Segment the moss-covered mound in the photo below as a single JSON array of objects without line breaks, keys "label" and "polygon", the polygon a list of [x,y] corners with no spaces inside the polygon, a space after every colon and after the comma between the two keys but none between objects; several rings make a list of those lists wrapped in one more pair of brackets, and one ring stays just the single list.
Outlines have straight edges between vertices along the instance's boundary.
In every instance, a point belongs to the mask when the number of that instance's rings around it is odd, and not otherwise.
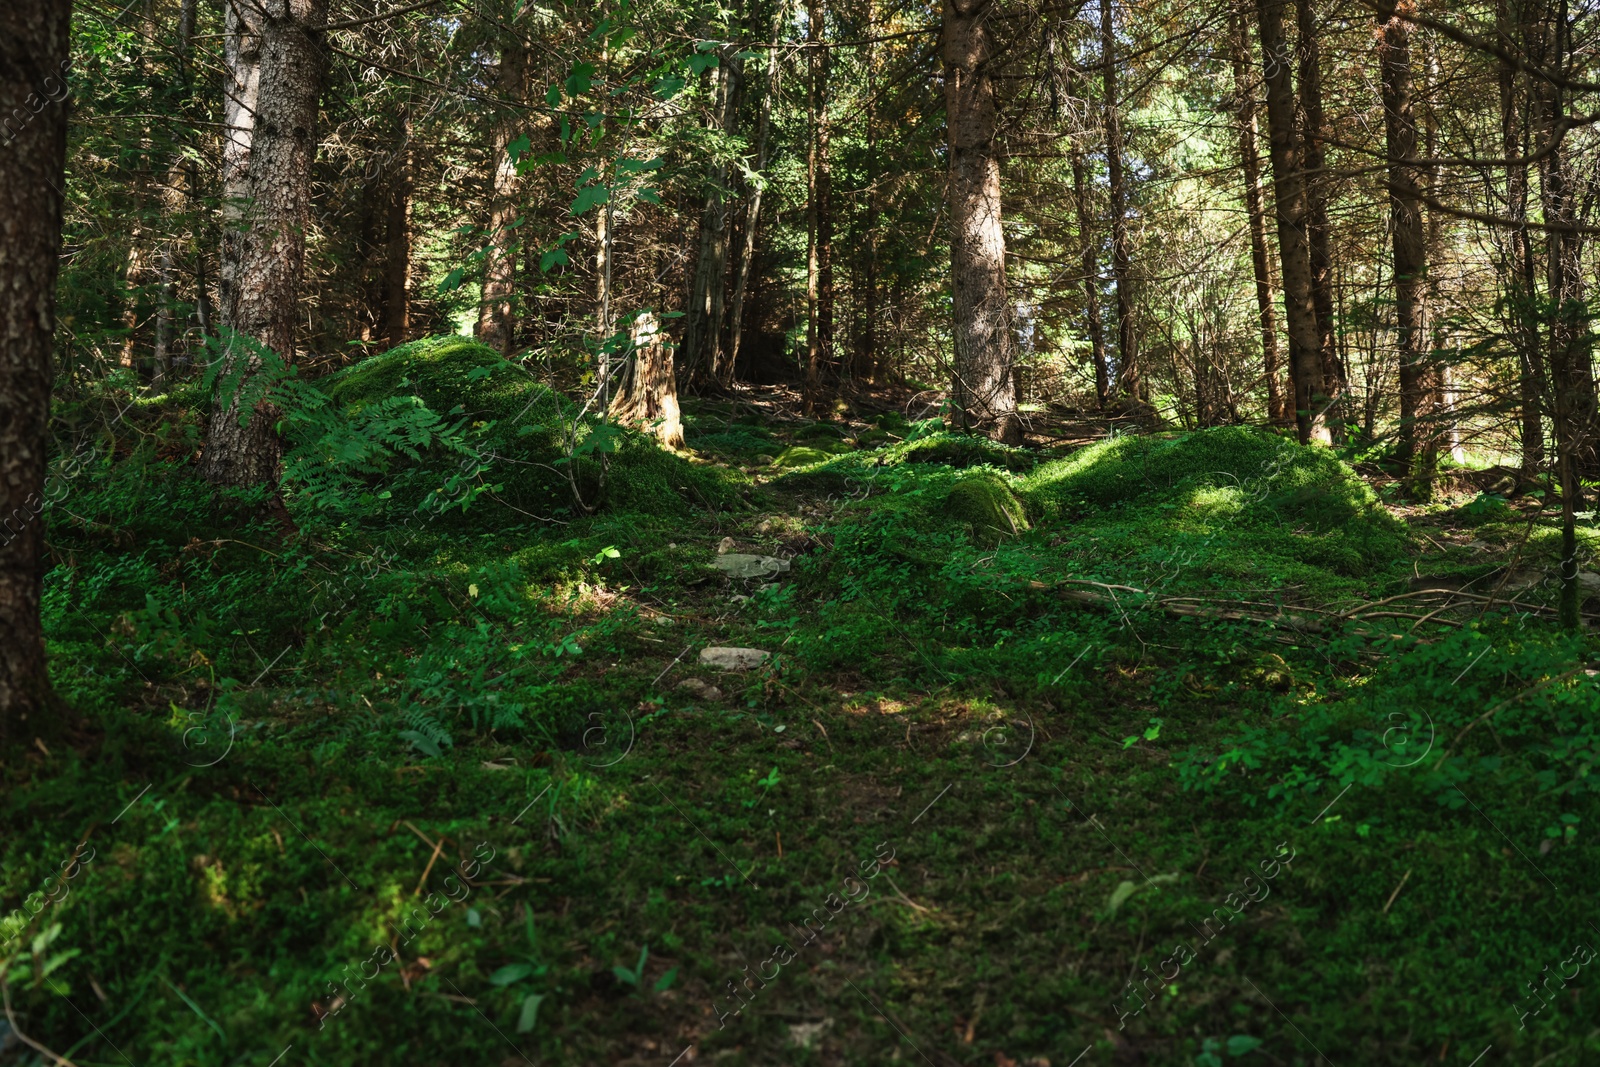
[{"label": "moss-covered mound", "polygon": [[1020,481],[1020,492],[1034,514],[1045,520],[1078,520],[1117,517],[1141,526],[1152,523],[1188,535],[1211,535],[1239,543],[1251,539],[1259,549],[1346,574],[1362,574],[1404,554],[1409,542],[1403,526],[1381,507],[1372,491],[1352,470],[1325,449],[1300,446],[1277,436],[1243,427],[1222,427],[1171,438],[1125,437],[1100,443],[1044,465]]},{"label": "moss-covered mound", "polygon": [[951,520],[969,525],[975,538],[994,543],[1017,536],[1028,529],[1030,525],[1023,504],[1002,477],[988,471],[975,471],[960,476],[950,487],[943,497],[943,510]]},{"label": "moss-covered mound", "polygon": [[1034,454],[1024,449],[1004,445],[980,436],[942,431],[891,446],[883,451],[883,460],[887,463],[927,463],[962,468],[985,465],[998,467],[1015,472],[1031,470],[1035,464]]},{"label": "moss-covered mound", "polygon": [[[494,497],[519,511],[542,517],[573,508],[572,478],[587,504],[601,503],[614,510],[679,513],[690,507],[727,506],[736,500],[736,490],[711,470],[663,450],[647,437],[607,426],[603,449],[582,447],[595,431],[593,424],[575,425],[577,406],[489,348],[467,338],[452,336],[413,341],[361,362],[329,378],[324,387],[335,400],[354,407],[401,395],[416,396],[442,417],[465,420],[466,439],[476,455],[489,461],[478,477],[497,488]],[[389,485],[397,500],[410,505],[461,468],[461,456],[437,453],[409,470],[397,472]],[[610,452],[603,486],[598,452]],[[582,454],[575,461],[567,458],[568,447],[575,443]]]},{"label": "moss-covered mound", "polygon": [[773,466],[783,468],[798,468],[807,467],[826,462],[833,458],[833,453],[816,448],[800,445],[796,445],[785,449],[774,459]]}]

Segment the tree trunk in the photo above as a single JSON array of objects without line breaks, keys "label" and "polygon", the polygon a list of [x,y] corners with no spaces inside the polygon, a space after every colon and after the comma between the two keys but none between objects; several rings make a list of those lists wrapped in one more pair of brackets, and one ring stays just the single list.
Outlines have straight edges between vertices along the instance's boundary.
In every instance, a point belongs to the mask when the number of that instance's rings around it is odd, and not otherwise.
[{"label": "tree trunk", "polygon": [[[698,253],[686,310],[682,350],[685,377],[694,383],[725,377],[721,345],[726,295],[726,280],[731,231],[731,208],[728,197],[729,167],[714,160],[707,165],[698,235]],[[743,66],[734,48],[723,48],[719,57],[719,65],[710,71],[713,93],[708,128],[731,137],[736,129]]]},{"label": "tree trunk", "polygon": [[[192,183],[193,168],[180,150],[171,160],[161,198],[167,231],[162,240],[158,254],[158,304],[155,328],[152,391],[161,391],[169,387],[173,369],[174,313],[177,299],[178,245],[183,216],[196,193]],[[192,95],[190,64],[197,0],[183,0],[179,8],[177,58],[180,78],[186,100]]]},{"label": "tree trunk", "polygon": [[643,312],[635,321],[631,333],[632,361],[621,377],[616,396],[610,407],[610,417],[619,424],[631,426],[653,436],[665,447],[679,449],[684,447],[684,435],[677,395],[672,347],[661,336],[658,322],[651,312]]},{"label": "tree trunk", "polygon": [[1321,341],[1316,319],[1307,228],[1307,206],[1303,148],[1295,128],[1296,104],[1284,27],[1285,0],[1255,0],[1263,58],[1271,160],[1296,421],[1298,439],[1303,443],[1331,444],[1325,417],[1326,398],[1322,380]]},{"label": "tree trunk", "polygon": [[[259,93],[248,167],[249,206],[244,231],[239,234],[236,283],[226,314],[230,330],[277,354],[286,363],[294,363],[307,226],[311,222],[310,201],[319,96],[326,57],[321,37],[327,11],[326,0],[273,0],[262,5],[259,42]],[[240,396],[253,389],[261,369],[260,358],[230,335],[210,419],[202,469],[209,482],[240,486],[276,481],[282,446],[274,427],[276,412],[268,402],[256,401],[251,412],[240,412]]]},{"label": "tree trunk", "polygon": [[[494,169],[490,192],[490,206],[482,297],[476,333],[481,342],[507,355],[514,345],[516,327],[514,304],[517,235],[515,225],[519,217],[517,160],[511,157],[508,147],[519,133],[521,114],[508,108],[494,127]],[[526,88],[528,57],[526,47],[519,38],[507,32],[502,46],[497,81],[497,93],[501,98],[515,101],[523,99]]]},{"label": "tree trunk", "polygon": [[1085,329],[1090,342],[1095,378],[1097,405],[1102,412],[1106,409],[1111,397],[1109,366],[1107,360],[1099,300],[1100,284],[1096,226],[1088,191],[1082,150],[1075,143],[1070,151],[1077,221],[1079,230],[1079,250],[1084,289],[1085,311]]},{"label": "tree trunk", "polygon": [[[1426,299],[1433,392],[1432,403],[1439,416],[1433,438],[1436,448],[1446,449],[1458,465],[1465,460],[1457,414],[1458,391],[1452,365],[1443,354],[1448,348],[1446,317],[1439,312],[1444,306],[1443,289],[1446,255],[1445,246],[1447,214],[1437,208],[1426,206]],[[1440,154],[1440,125],[1435,104],[1439,73],[1437,50],[1424,35],[1420,40],[1424,55],[1424,87],[1422,103],[1425,133],[1424,151],[1428,159],[1438,158]],[[1426,173],[1426,186],[1432,199],[1438,202],[1442,190],[1441,171],[1433,170]],[[1456,348],[1458,360],[1460,348],[1458,341]]]},{"label": "tree trunk", "polygon": [[1303,146],[1307,196],[1307,233],[1313,298],[1319,341],[1327,424],[1331,441],[1342,443],[1345,435],[1341,401],[1346,390],[1346,374],[1335,343],[1333,270],[1327,207],[1330,187],[1323,144],[1326,136],[1321,84],[1320,35],[1312,0],[1296,0],[1301,114],[1304,121]]},{"label": "tree trunk", "polygon": [[1131,282],[1131,260],[1126,214],[1126,185],[1122,157],[1122,137],[1117,82],[1112,0],[1100,0],[1100,19],[1104,108],[1104,122],[1112,239],[1112,269],[1117,303],[1119,380],[1122,392],[1137,402],[1146,399],[1146,389],[1140,369],[1135,328]]},{"label": "tree trunk", "polygon": [[[1506,170],[1505,214],[1511,221],[1501,253],[1501,273],[1509,290],[1508,311],[1510,332],[1519,358],[1520,474],[1524,484],[1532,483],[1545,464],[1543,355],[1535,310],[1533,251],[1527,223],[1529,168],[1526,162],[1509,164]],[[1529,144],[1524,129],[1524,111],[1519,108],[1516,67],[1501,61],[1498,72],[1501,112],[1501,149],[1507,160],[1526,160]],[[1523,40],[1522,27],[1511,20],[1505,0],[1498,0],[1496,7],[1497,31],[1504,42]]]},{"label": "tree trunk", "polygon": [[1247,24],[1237,10],[1232,17],[1233,69],[1246,207],[1251,240],[1251,248],[1266,387],[1268,422],[1285,426],[1291,418],[1282,390],[1273,275],[1268,245],[1266,212],[1261,177],[1255,93],[1249,77],[1250,42]]},{"label": "tree trunk", "polygon": [[411,133],[409,116],[402,115],[400,127],[401,147],[392,161],[386,193],[386,216],[384,288],[384,321],[386,342],[391,348],[405,343],[409,336],[409,300],[411,236],[409,224],[412,188],[412,166],[413,152],[410,146]]},{"label": "tree trunk", "polygon": [[1417,500],[1430,500],[1437,460],[1436,376],[1429,361],[1430,339],[1426,308],[1427,250],[1423,213],[1424,176],[1414,162],[1418,149],[1410,48],[1409,9],[1390,6],[1379,9],[1377,45],[1385,123],[1399,365],[1401,419],[1398,457],[1405,468],[1408,490]]},{"label": "tree trunk", "polygon": [[777,100],[780,84],[779,44],[782,38],[782,30],[789,7],[787,0],[780,0],[775,6],[768,51],[765,88],[759,107],[758,129],[754,172],[763,178],[753,183],[747,201],[741,248],[731,298],[728,356],[725,366],[725,381],[731,381],[742,340],[745,303],[754,265],[762,197],[767,178],[764,172],[767,165],[772,113]]},{"label": "tree trunk", "polygon": [[[853,376],[860,381],[875,380],[877,375],[878,264],[877,260],[878,200],[876,185],[878,177],[876,106],[876,49],[869,42],[864,59],[867,73],[865,127],[865,177],[868,190],[866,198],[864,226],[863,272],[858,301],[862,324],[854,360]],[[866,25],[874,26],[875,0],[868,0]]]},{"label": "tree trunk", "polygon": [[995,91],[990,69],[991,41],[987,22],[993,11],[993,0],[943,0],[943,56],[949,151],[949,200],[952,224],[952,285],[955,352],[952,394],[958,422],[965,427],[986,429],[998,440],[1019,444],[1022,437],[1013,372],[1014,355],[1005,274],[1005,243],[1001,220],[1000,166],[995,142],[997,121]]},{"label": "tree trunk", "polygon": [[[36,737],[55,738],[62,723],[47,673],[40,612],[44,564],[44,499],[53,363],[55,285],[61,247],[67,108],[64,101],[47,103],[0,151],[0,515],[6,516],[0,544],[0,724],[0,753]],[[17,106],[58,81],[68,62],[70,0],[10,0],[0,7],[0,104]]]},{"label": "tree trunk", "polygon": [[260,89],[261,30],[262,14],[254,4],[232,3],[225,4],[223,130],[220,175],[222,238],[219,280],[220,311],[224,327],[236,323],[242,254],[250,207],[249,174]]},{"label": "tree trunk", "polygon": [[808,246],[807,302],[808,318],[807,409],[814,411],[821,402],[824,374],[831,379],[834,373],[832,231],[829,95],[828,82],[831,64],[825,41],[825,8],[822,0],[807,0],[808,90],[810,137],[807,171],[808,192],[807,203]]}]

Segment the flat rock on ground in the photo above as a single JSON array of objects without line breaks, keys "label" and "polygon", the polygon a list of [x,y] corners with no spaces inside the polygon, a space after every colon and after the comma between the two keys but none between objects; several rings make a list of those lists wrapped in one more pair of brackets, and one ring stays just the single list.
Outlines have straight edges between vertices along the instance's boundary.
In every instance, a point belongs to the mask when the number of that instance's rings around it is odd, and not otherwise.
[{"label": "flat rock on ground", "polygon": [[725,670],[748,670],[759,666],[769,657],[769,653],[756,649],[736,647],[713,647],[704,648],[699,655],[699,661],[702,665]]},{"label": "flat rock on ground", "polygon": [[790,561],[774,557],[730,552],[717,555],[713,562],[716,567],[733,578],[744,579],[771,578],[789,571],[791,566]]}]

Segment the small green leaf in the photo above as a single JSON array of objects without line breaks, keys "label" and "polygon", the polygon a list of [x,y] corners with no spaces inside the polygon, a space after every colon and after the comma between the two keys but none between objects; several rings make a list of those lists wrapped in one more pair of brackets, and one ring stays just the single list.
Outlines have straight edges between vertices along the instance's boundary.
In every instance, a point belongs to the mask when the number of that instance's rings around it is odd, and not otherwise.
[{"label": "small green leaf", "polygon": [[580,215],[593,207],[606,203],[609,198],[609,190],[604,184],[595,184],[587,187],[582,190],[569,208],[569,213],[575,216]]},{"label": "small green leaf", "polygon": [[562,100],[562,95],[561,88],[555,84],[551,84],[548,89],[545,98],[548,106],[553,108],[559,106]]},{"label": "small green leaf", "polygon": [[494,972],[489,978],[491,984],[497,986],[507,986],[523,979],[533,974],[535,968],[531,963],[522,962],[507,965]]},{"label": "small green leaf", "polygon": [[655,982],[652,988],[655,993],[661,993],[668,989],[673,983],[678,972],[678,968],[671,968]]},{"label": "small green leaf", "polygon": [[464,268],[458,267],[451,271],[439,285],[438,290],[441,294],[454,291],[459,288],[463,281],[465,272]]},{"label": "small green leaf", "polygon": [[539,1008],[544,998],[542,994],[529,994],[523,999],[517,1025],[517,1032],[522,1033],[528,1033],[534,1029]]},{"label": "small green leaf", "polygon": [[1236,1035],[1227,1039],[1226,1050],[1229,1056],[1242,1056],[1260,1046],[1263,1042],[1256,1037],[1245,1035]]}]

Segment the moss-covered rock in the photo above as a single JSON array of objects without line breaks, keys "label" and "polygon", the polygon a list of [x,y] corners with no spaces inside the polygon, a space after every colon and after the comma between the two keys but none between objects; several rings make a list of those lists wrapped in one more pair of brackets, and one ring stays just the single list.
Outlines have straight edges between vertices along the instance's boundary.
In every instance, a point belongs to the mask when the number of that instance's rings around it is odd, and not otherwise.
[{"label": "moss-covered rock", "polygon": [[1030,528],[1024,505],[1003,479],[992,473],[979,471],[963,475],[952,484],[943,499],[943,510],[951,520],[969,525],[975,538],[994,543],[1014,537]]}]

